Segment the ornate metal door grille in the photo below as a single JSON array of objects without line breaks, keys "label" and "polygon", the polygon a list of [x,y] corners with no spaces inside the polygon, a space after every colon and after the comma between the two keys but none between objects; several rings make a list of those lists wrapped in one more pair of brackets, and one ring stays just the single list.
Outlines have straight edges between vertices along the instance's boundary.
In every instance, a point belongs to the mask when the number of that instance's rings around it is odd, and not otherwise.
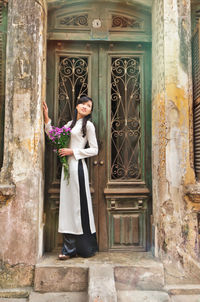
[{"label": "ornate metal door grille", "polygon": [[194,107],[194,154],[195,168],[196,174],[198,181],[200,178],[200,126],[200,18],[199,21],[196,27],[196,29],[193,36],[192,43],[193,63],[193,93],[194,103],[193,101]]},{"label": "ornate metal door grille", "polygon": [[[59,58],[58,77],[59,75],[58,84],[58,100],[59,104],[58,109],[59,107],[58,114],[58,125],[63,126],[68,121],[72,120],[75,107],[77,99],[84,95],[88,94],[88,57],[73,57],[61,56]],[[56,179],[60,179],[62,167],[60,161],[56,156]]]},{"label": "ornate metal door grille", "polygon": [[77,98],[79,98],[83,95],[88,95],[88,57],[64,57],[60,57],[59,66],[59,77],[58,94],[59,108],[58,125],[64,125],[68,121],[72,119],[73,113],[75,106]]},{"label": "ornate metal door grille", "polygon": [[111,179],[116,180],[124,180],[122,181],[137,179],[137,180],[141,178],[141,170],[140,149],[141,137],[140,114],[140,101],[141,97],[140,86],[140,62],[139,58],[133,57],[113,57],[111,65]]}]

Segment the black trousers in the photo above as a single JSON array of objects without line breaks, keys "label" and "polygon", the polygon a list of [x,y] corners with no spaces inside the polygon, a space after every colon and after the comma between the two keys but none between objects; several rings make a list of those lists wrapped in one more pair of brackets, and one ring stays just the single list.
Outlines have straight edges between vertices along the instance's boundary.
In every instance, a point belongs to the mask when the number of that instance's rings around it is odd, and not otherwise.
[{"label": "black trousers", "polygon": [[82,225],[83,233],[82,235],[68,234],[63,234],[63,243],[62,254],[66,255],[70,255],[70,257],[74,257],[77,255],[83,257],[90,257],[94,255],[98,250],[97,240],[96,237],[96,233],[91,233],[89,221],[89,216],[87,200],[85,185],[84,171],[83,169],[82,160],[79,160],[78,165],[78,174],[80,194],[81,221]]}]

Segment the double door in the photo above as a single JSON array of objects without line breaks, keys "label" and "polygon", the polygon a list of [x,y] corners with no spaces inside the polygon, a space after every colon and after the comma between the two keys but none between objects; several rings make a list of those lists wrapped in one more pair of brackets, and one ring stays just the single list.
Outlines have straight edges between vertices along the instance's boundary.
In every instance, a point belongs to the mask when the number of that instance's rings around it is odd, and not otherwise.
[{"label": "double door", "polygon": [[[97,235],[100,251],[113,250],[125,250],[144,251],[150,248],[151,234],[151,226],[150,222],[151,208],[151,128],[150,49],[148,45],[135,43],[81,42],[65,41],[48,41],[47,82],[47,101],[53,124],[61,126],[72,118],[77,98],[87,95],[93,98],[94,108],[92,115],[92,120],[95,125],[99,149],[98,155],[87,160],[90,178],[90,184]],[[45,226],[45,251],[53,251],[62,245],[62,235],[57,232],[58,226],[59,192],[61,166],[47,141],[46,148],[45,210],[46,221]]]}]

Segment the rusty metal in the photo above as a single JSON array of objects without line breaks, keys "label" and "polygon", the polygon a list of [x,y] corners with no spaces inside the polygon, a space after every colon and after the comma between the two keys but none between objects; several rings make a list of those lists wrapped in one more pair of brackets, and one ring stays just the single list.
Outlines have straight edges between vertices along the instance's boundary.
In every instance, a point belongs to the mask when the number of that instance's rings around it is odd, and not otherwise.
[{"label": "rusty metal", "polygon": [[140,115],[140,62],[138,58],[130,57],[112,57],[111,76],[111,136],[111,179],[124,180],[138,179],[141,177],[140,154],[140,144],[141,136]]}]

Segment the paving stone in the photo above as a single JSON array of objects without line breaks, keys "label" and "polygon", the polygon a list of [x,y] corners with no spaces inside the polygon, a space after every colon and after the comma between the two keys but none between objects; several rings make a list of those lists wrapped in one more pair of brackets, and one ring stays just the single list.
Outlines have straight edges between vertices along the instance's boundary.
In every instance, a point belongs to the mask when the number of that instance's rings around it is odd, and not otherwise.
[{"label": "paving stone", "polygon": [[0,298],[0,302],[28,302],[28,300],[27,299],[23,299],[15,298],[17,299],[11,298]]},{"label": "paving stone", "polygon": [[167,294],[174,295],[200,295],[200,285],[196,284],[185,284],[181,285],[179,284],[175,284],[173,285],[166,285],[164,288],[165,291],[169,293]]},{"label": "paving stone", "polygon": [[114,274],[113,268],[112,265],[106,264],[93,264],[95,265],[89,267],[89,274],[88,297],[88,301],[91,302],[117,302],[117,295],[115,287]]},{"label": "paving stone", "polygon": [[[86,302],[88,301],[87,297],[87,293],[83,292],[79,292],[59,293],[38,293],[32,292],[29,299],[29,302]],[[13,302],[15,302],[14,300]],[[18,302],[20,302],[19,300]]]},{"label": "paving stone", "polygon": [[155,291],[118,291],[117,294],[118,300],[116,301],[121,302],[170,302],[170,298],[168,294],[163,292]]},{"label": "paving stone", "polygon": [[171,297],[171,302],[200,302],[200,294],[198,295],[176,295]]},{"label": "paving stone", "polygon": [[32,287],[28,287],[24,288],[23,287],[19,288],[13,288],[5,289],[7,288],[0,289],[0,298],[9,298],[9,299],[13,298],[17,299],[15,298],[25,298],[29,297],[30,292],[32,291]]}]

